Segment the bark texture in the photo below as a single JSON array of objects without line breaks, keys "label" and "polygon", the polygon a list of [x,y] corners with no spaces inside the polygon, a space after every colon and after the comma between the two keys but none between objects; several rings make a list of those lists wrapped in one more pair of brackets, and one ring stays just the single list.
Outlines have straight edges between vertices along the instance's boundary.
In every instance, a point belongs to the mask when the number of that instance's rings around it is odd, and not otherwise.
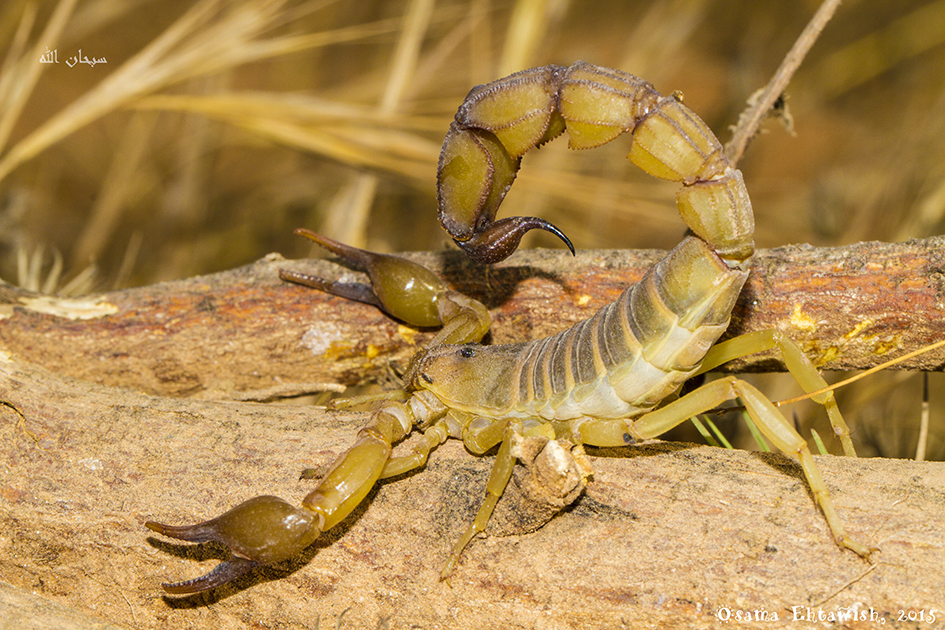
[{"label": "bark texture", "polygon": [[[275,254],[251,265],[222,273],[73,300],[23,294],[8,286],[0,292],[0,346],[17,357],[63,375],[168,396],[214,399],[263,400],[329,390],[384,378],[392,362],[403,365],[431,334],[398,324],[373,307],[343,300],[278,280],[278,268],[291,268],[327,278],[364,279],[331,261],[287,261]],[[787,247],[758,252],[750,279],[735,310],[729,335],[771,328],[790,334],[822,370],[864,369],[945,338],[945,236],[900,244],[864,243],[839,248]],[[457,252],[408,256],[440,273],[453,287],[486,303],[493,315],[492,342],[501,343],[548,336],[588,317],[638,279],[666,252],[617,250],[580,252],[575,259],[563,251],[535,250],[519,252],[512,260],[488,269],[473,265]],[[945,348],[903,363],[902,369],[940,370],[945,363]],[[754,355],[727,368],[735,371],[781,369],[772,355]]]},{"label": "bark texture", "polygon": [[[366,415],[244,400],[327,388],[376,376],[389,359],[408,356],[424,336],[387,321],[374,310],[277,282],[276,268],[292,264],[328,274],[332,264],[269,259],[232,272],[68,302],[7,291],[5,317],[0,324],[0,574],[1,628],[98,627],[168,628],[321,627],[466,628],[498,628],[713,628],[728,614],[735,627],[779,627],[769,621],[843,614],[849,607],[859,615],[844,628],[932,628],[942,622],[945,553],[945,464],[876,459],[816,458],[849,534],[880,551],[874,567],[834,544],[797,466],[785,457],[660,442],[626,449],[588,449],[595,477],[577,503],[534,533],[474,540],[448,584],[436,579],[451,546],[477,510],[493,458],[471,456],[454,440],[437,449],[425,469],[379,484],[362,506],[294,561],[258,571],[207,595],[163,598],[158,583],[198,576],[227,555],[220,548],[172,543],[143,528],[145,519],[179,524],[209,518],[256,494],[277,494],[296,503],[313,485],[297,478],[302,469],[327,464],[348,446]],[[766,253],[734,323],[740,331],[771,326],[811,333],[801,345],[837,351],[832,367],[858,352],[860,366],[942,337],[940,239],[886,247],[882,256],[872,244],[842,250],[784,249]],[[546,334],[614,297],[660,253],[641,253],[640,272],[628,271],[621,252],[589,253],[575,261],[540,251],[523,265],[505,266],[460,284],[456,259],[444,255],[447,276],[477,296],[497,288],[495,341]],[[926,358],[928,368],[942,364],[942,353]]]}]

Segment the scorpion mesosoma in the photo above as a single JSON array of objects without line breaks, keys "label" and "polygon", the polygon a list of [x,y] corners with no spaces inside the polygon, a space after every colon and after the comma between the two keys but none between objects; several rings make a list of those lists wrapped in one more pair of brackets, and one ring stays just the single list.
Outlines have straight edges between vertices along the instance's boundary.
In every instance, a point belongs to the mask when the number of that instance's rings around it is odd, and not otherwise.
[{"label": "scorpion mesosoma", "polygon": [[[291,558],[348,515],[378,481],[425,465],[430,451],[450,437],[462,439],[468,450],[480,455],[499,445],[482,508],[453,548],[442,575],[453,571],[465,546],[484,529],[519,459],[548,504],[567,505],[579,495],[592,471],[581,445],[612,447],[656,437],[689,418],[738,397],[764,435],[786,454],[796,457],[837,544],[869,560],[872,550],[847,536],[806,443],[775,406],[753,386],[733,376],[714,380],[668,403],[687,380],[738,356],[777,348],[789,370],[809,393],[827,384],[795,344],[775,331],[752,333],[713,345],[726,329],[753,253],[753,214],[742,176],[724,155],[716,136],[676,95],[662,96],[646,81],[622,72],[578,62],[569,67],[549,66],[530,69],[472,89],[460,107],[444,141],[438,168],[439,220],[461,249],[480,263],[500,262],[516,249],[524,232],[537,228],[557,234],[573,252],[570,241],[552,223],[533,217],[494,218],[525,152],[567,131],[571,149],[597,147],[628,131],[633,135],[629,159],[648,174],[682,183],[676,207],[691,233],[639,282],[587,320],[548,338],[507,345],[479,346],[491,319],[481,303],[452,291],[428,269],[404,259],[355,249],[306,230],[297,230],[369,275],[372,286],[332,282],[285,270],[281,277],[350,299],[374,304],[395,318],[419,327],[443,326],[405,370],[403,394],[385,400],[299,508],[271,495],[253,498],[212,520],[187,527],[147,522],[148,528],[170,537],[193,542],[219,541],[229,547],[232,556],[203,577],[163,586],[168,593],[193,593],[219,586],[254,568]],[[849,433],[831,392],[813,397],[825,407],[847,455],[855,455]],[[392,457],[392,446],[416,427],[422,431],[410,454]]]}]

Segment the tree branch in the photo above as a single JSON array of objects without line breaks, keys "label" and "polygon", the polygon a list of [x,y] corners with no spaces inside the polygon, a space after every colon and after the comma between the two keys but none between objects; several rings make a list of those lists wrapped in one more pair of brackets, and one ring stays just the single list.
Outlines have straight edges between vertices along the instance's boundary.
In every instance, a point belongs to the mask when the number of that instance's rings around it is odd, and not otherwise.
[{"label": "tree branch", "polygon": [[840,0],[823,0],[818,10],[802,32],[766,86],[751,96],[749,100],[749,107],[740,116],[731,140],[725,145],[725,154],[735,165],[739,163],[749,143],[755,136],[777,101],[782,96],[794,74],[840,5]]},{"label": "tree branch", "polygon": [[[74,300],[24,294],[7,286],[0,294],[0,344],[9,354],[60,374],[102,384],[122,386],[160,395],[261,400],[327,390],[384,378],[392,361],[403,366],[430,335],[393,322],[373,307],[350,302],[278,280],[278,269],[285,266],[328,277],[353,274],[330,261],[287,261],[275,254],[249,266],[216,274]],[[735,310],[729,335],[770,328],[781,330],[794,338],[822,370],[863,369],[945,338],[945,237],[896,244],[864,243],[838,248],[787,247],[758,252],[750,279]],[[440,273],[456,288],[485,302],[494,316],[492,342],[503,343],[551,335],[589,316],[639,278],[665,252],[653,251],[584,251],[574,258],[561,251],[531,250],[492,268],[477,267],[454,252],[409,255]],[[945,353],[936,350],[899,366],[907,369],[940,370],[945,362]],[[733,371],[781,369],[769,356],[757,355],[726,367]]]}]

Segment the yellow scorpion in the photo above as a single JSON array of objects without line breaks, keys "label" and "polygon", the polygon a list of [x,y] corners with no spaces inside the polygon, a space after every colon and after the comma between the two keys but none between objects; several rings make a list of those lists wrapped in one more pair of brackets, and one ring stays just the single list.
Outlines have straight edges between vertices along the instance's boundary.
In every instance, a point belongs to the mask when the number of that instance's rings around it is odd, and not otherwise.
[{"label": "yellow scorpion", "polygon": [[[539,499],[559,509],[579,496],[592,472],[581,445],[615,447],[658,436],[689,418],[738,397],[764,435],[782,451],[797,458],[837,544],[869,560],[872,550],[847,536],[805,440],[761,392],[733,375],[712,381],[677,399],[682,383],[731,359],[777,348],[789,370],[808,393],[827,385],[796,345],[776,331],[752,333],[713,345],[726,329],[753,255],[753,214],[741,172],[732,166],[715,134],[677,96],[662,96],[646,81],[626,73],[579,62],[567,68],[551,65],[523,71],[471,90],[460,107],[444,141],[438,168],[439,222],[470,257],[485,264],[508,258],[527,231],[537,228],[557,234],[574,252],[568,239],[554,225],[535,217],[494,218],[518,170],[523,154],[567,131],[571,149],[595,148],[629,131],[633,139],[628,159],[650,175],[683,183],[677,195],[678,209],[691,234],[611,304],[571,328],[547,338],[507,345],[479,345],[491,322],[483,304],[455,292],[428,269],[404,259],[355,249],[306,230],[297,230],[368,274],[373,287],[328,281],[284,270],[281,277],[351,299],[374,304],[395,318],[419,327],[443,326],[429,344],[413,358],[406,371],[402,395],[386,399],[298,508],[274,496],[258,496],[211,520],[187,527],[146,522],[148,528],[170,537],[191,542],[219,541],[230,548],[231,557],[200,578],[163,586],[168,593],[187,594],[218,587],[256,567],[290,559],[351,513],[378,481],[425,465],[430,451],[450,437],[462,439],[468,450],[480,455],[499,445],[481,510],[453,548],[442,575],[453,572],[463,549],[486,525],[519,460],[525,464]],[[847,427],[830,392],[813,397],[825,407],[847,455],[855,455]],[[408,455],[392,456],[392,447],[417,427],[422,433]]]}]

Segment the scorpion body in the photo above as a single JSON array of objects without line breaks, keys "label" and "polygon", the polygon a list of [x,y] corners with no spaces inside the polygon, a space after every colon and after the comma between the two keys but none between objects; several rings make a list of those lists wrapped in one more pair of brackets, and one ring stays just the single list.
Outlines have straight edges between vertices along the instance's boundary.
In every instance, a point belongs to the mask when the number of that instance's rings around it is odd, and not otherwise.
[{"label": "scorpion body", "polygon": [[[521,344],[456,348],[444,347],[423,357],[420,370],[431,380],[424,385],[450,408],[485,417],[539,418],[546,421],[571,421],[571,432],[578,441],[582,419],[627,419],[651,410],[673,393],[700,368],[702,358],[727,327],[731,308],[748,274],[727,268],[716,256],[707,256],[705,245],[696,238],[688,238],[644,276],[641,282],[624,291],[618,300],[600,309],[593,317],[555,335]],[[481,387],[473,391],[452,387],[451,373],[481,374]],[[673,278],[701,278],[715,278],[696,291],[680,291]],[[610,446],[623,445],[631,440],[620,438],[619,444],[597,444]]]},{"label": "scorpion body", "polygon": [[[147,527],[171,537],[196,542],[215,540],[227,545],[233,555],[204,577],[163,587],[170,593],[194,593],[223,584],[255,567],[291,558],[348,515],[378,481],[424,465],[431,450],[450,437],[461,439],[470,451],[480,454],[500,445],[481,510],[454,547],[442,575],[453,571],[464,548],[485,527],[519,460],[528,468],[532,485],[544,492],[542,501],[559,509],[579,496],[591,472],[581,445],[619,446],[658,436],[672,427],[727,400],[739,397],[762,432],[781,450],[797,458],[836,542],[869,560],[871,550],[846,535],[805,441],[782,415],[756,388],[732,376],[711,382],[673,401],[684,381],[729,360],[753,352],[777,348],[805,391],[813,392],[827,385],[796,345],[776,332],[751,333],[713,346],[728,326],[732,309],[747,276],[753,249],[753,214],[742,176],[729,162],[713,132],[676,95],[662,96],[649,83],[626,73],[579,62],[569,67],[549,66],[527,70],[471,90],[455,117],[443,145],[438,172],[439,221],[463,251],[478,262],[491,263],[509,257],[529,229],[546,229],[571,244],[556,226],[536,217],[494,218],[526,151],[567,132],[571,148],[593,148],[630,131],[633,139],[628,159],[651,175],[682,183],[676,205],[691,234],[616,301],[567,330],[547,338],[518,344],[479,346],[491,320],[481,303],[452,291],[434,273],[404,259],[357,250],[307,230],[296,230],[369,274],[371,287],[327,281],[296,272],[282,271],[283,278],[351,299],[374,304],[394,317],[417,326],[443,326],[430,343],[413,358],[405,373],[403,396],[383,402],[299,508],[272,496],[256,497],[205,523],[181,527],[148,522]],[[831,392],[813,397],[824,406],[848,456],[856,453]],[[393,445],[417,427],[423,432],[408,455],[392,456]]]}]

